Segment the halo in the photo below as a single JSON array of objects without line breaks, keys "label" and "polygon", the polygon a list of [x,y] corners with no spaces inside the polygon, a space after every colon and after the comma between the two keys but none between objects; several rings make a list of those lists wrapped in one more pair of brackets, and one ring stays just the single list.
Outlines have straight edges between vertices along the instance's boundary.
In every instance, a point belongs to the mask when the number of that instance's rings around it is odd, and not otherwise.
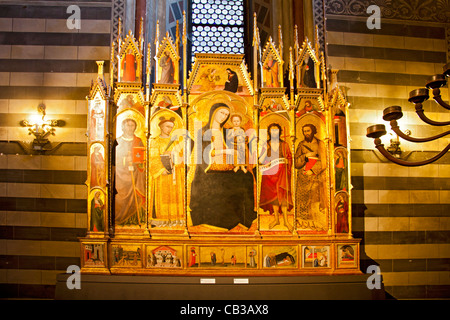
[{"label": "halo", "polygon": [[92,155],[93,154],[96,147],[100,147],[100,153],[101,153],[104,159],[105,154],[103,153],[105,153],[104,146],[100,143],[95,143],[91,145],[90,150],[90,155]]},{"label": "halo", "polygon": [[334,204],[335,206],[340,199],[341,199],[347,202],[348,204],[349,198],[348,193],[344,191],[340,191],[336,193],[334,197]]},{"label": "halo", "polygon": [[116,120],[116,137],[120,137],[123,134],[122,129],[122,122],[127,119],[131,119],[135,121],[136,122],[136,126],[135,135],[141,139],[145,147],[147,143],[147,141],[145,131],[145,119],[142,114],[141,115],[138,111],[131,109],[127,109],[117,115]]},{"label": "halo", "polygon": [[245,128],[246,126],[250,121],[247,116],[239,112],[232,112],[230,115],[230,117],[227,123],[228,126],[233,127],[232,120],[233,117],[237,116],[241,118],[241,127],[243,127]]},{"label": "halo", "polygon": [[183,124],[182,120],[179,115],[174,112],[174,111],[167,109],[161,109],[154,114],[153,114],[150,120],[150,133],[152,138],[159,136],[161,134],[161,130],[159,125],[161,121],[160,119],[164,117],[166,119],[171,119],[173,118],[174,125],[175,125],[173,130],[181,129],[183,128]]},{"label": "halo", "polygon": [[337,148],[336,148],[334,153],[336,157],[337,154],[342,154],[346,160],[348,157],[348,152],[346,148],[344,147],[339,147]]},{"label": "halo", "polygon": [[290,143],[289,131],[289,127],[290,125],[288,120],[284,117],[277,113],[270,113],[262,118],[260,122],[260,130],[262,130],[267,131],[268,127],[272,124],[277,124],[281,126],[282,130],[280,137],[286,137],[286,139],[282,139],[287,142],[289,141]]},{"label": "halo", "polygon": [[266,116],[260,121],[259,135],[260,141],[258,149],[260,153],[264,145],[262,142],[266,141],[267,143],[268,138],[267,131],[268,127],[272,124],[277,124],[281,126],[282,131],[280,135],[281,139],[285,141],[290,146],[292,146],[292,141],[290,135],[290,125],[288,120],[284,117],[279,114],[275,113],[271,113]]},{"label": "halo", "polygon": [[104,204],[105,202],[105,194],[103,190],[98,188],[95,188],[91,190],[89,194],[89,204],[94,198],[96,193],[99,192],[100,192],[100,198],[103,202]]},{"label": "halo", "polygon": [[225,91],[216,91],[212,92],[206,93],[197,98],[193,103],[193,112],[189,114],[190,118],[194,117],[197,120],[201,120],[205,125],[209,119],[209,112],[212,106],[217,103],[223,103],[227,105],[230,109],[230,114],[239,113],[244,116],[243,119],[243,123],[247,123],[253,115],[248,113],[250,112],[246,102],[239,97],[231,94]]},{"label": "halo", "polygon": [[297,120],[296,127],[296,137],[297,135],[299,141],[302,141],[304,137],[303,134],[302,130],[303,126],[307,124],[311,124],[315,126],[317,130],[317,132],[316,137],[321,140],[324,140],[326,137],[326,130],[325,125],[321,118],[316,115],[312,114],[305,114]]}]

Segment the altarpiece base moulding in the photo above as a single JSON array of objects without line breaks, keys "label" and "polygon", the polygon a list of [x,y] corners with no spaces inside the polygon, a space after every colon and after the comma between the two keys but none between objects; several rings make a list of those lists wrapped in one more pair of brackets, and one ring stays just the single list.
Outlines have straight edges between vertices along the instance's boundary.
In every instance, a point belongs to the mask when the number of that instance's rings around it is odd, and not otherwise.
[{"label": "altarpiece base moulding", "polygon": [[[88,233],[81,241],[82,273],[154,275],[213,276],[258,276],[359,274],[360,240],[352,238],[348,112],[348,103],[335,80],[337,70],[328,70],[317,38],[299,43],[297,35],[288,60],[289,88],[284,87],[283,70],[283,43],[275,44],[271,38],[261,47],[255,16],[252,77],[242,55],[210,54],[197,54],[191,72],[187,76],[186,25],[174,41],[168,34],[161,40],[157,26],[156,51],[152,56],[150,44],[145,51],[142,26],[138,40],[130,31],[125,37],[119,33],[111,51],[112,78],[108,86],[103,76],[103,62],[99,61],[99,72],[88,96]],[[150,71],[153,65],[155,82],[150,85]],[[116,46],[119,54],[115,57]]]}]

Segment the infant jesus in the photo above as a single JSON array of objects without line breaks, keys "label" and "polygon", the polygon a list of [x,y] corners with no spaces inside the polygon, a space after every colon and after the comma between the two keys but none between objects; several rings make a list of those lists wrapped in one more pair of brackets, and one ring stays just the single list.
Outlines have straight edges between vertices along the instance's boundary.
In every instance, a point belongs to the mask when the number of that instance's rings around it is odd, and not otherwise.
[{"label": "infant jesus", "polygon": [[229,155],[227,159],[227,163],[235,165],[234,172],[236,172],[240,169],[245,173],[247,173],[246,164],[246,144],[248,140],[245,131],[241,126],[242,121],[242,117],[237,114],[231,115],[231,122],[233,127],[227,131],[227,144],[230,149],[234,149],[235,151],[234,155]]}]

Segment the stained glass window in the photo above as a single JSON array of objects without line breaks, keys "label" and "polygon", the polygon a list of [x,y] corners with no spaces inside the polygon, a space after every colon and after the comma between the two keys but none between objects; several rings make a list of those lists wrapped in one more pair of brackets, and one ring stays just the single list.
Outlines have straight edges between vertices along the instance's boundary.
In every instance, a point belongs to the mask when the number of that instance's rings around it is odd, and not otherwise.
[{"label": "stained glass window", "polygon": [[244,54],[244,7],[243,0],[192,0],[192,53],[213,53],[240,54]]}]

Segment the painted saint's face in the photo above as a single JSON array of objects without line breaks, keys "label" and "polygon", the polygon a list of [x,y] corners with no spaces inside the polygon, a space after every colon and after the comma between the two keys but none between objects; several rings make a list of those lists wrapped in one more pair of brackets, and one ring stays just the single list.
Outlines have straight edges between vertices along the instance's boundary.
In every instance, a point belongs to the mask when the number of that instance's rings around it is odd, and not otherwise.
[{"label": "painted saint's face", "polygon": [[215,114],[215,121],[219,123],[219,124],[223,124],[228,117],[230,113],[229,109],[225,108],[220,108],[222,109],[217,110]]},{"label": "painted saint's face", "polygon": [[164,123],[160,126],[162,134],[164,135],[169,136],[172,131],[174,127],[174,123],[169,121]]},{"label": "painted saint's face", "polygon": [[241,123],[241,121],[239,117],[233,117],[232,122],[234,127],[240,127]]},{"label": "painted saint's face", "polygon": [[130,137],[133,136],[136,129],[136,125],[134,121],[124,121],[122,128],[123,132],[126,137]]},{"label": "painted saint's face", "polygon": [[270,129],[270,133],[272,140],[278,139],[280,137],[280,133],[279,128],[275,127],[273,127]]},{"label": "painted saint's face", "polygon": [[313,135],[312,133],[312,129],[309,127],[304,127],[303,129],[303,133],[305,137],[305,139],[309,140],[311,139]]}]

